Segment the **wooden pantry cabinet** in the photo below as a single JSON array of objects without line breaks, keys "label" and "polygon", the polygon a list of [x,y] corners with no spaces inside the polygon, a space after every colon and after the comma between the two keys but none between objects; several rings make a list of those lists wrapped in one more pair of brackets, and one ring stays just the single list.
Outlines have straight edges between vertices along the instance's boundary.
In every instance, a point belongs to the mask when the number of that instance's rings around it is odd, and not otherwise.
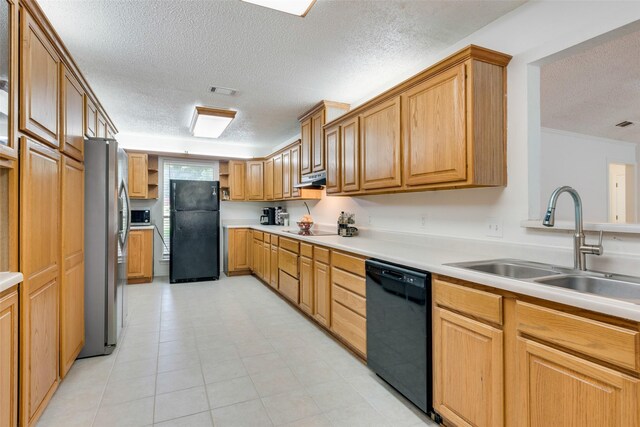
[{"label": "wooden pantry cabinet", "polygon": [[18,354],[19,331],[18,327],[19,319],[18,307],[19,303],[17,286],[15,286],[0,293],[0,415],[0,427],[14,427],[18,425]]},{"label": "wooden pantry cabinet", "polygon": [[541,427],[550,425],[575,426],[640,426],[640,324],[572,307],[519,295],[455,279],[434,276],[433,301],[434,409],[452,426],[514,426]]},{"label": "wooden pantry cabinet", "polygon": [[129,283],[135,284],[152,282],[153,278],[153,251],[154,229],[132,229],[129,234],[128,241],[128,255],[127,268],[128,272],[127,277]]}]

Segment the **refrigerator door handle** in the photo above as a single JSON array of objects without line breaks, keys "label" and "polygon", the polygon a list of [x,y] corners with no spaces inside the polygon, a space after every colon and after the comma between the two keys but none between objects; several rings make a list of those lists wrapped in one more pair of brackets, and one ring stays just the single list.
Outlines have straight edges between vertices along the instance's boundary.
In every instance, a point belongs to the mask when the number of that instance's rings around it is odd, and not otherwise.
[{"label": "refrigerator door handle", "polygon": [[126,199],[127,207],[127,227],[126,232],[124,238],[123,246],[126,246],[130,232],[131,226],[131,209],[130,200],[126,183],[123,182],[123,185],[124,195]]}]

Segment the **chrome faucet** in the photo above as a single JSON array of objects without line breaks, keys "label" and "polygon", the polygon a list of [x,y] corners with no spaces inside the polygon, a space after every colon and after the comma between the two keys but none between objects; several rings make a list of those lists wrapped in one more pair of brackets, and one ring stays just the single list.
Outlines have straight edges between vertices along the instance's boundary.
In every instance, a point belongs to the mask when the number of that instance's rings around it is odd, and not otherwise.
[{"label": "chrome faucet", "polygon": [[558,198],[562,193],[566,192],[571,195],[574,202],[575,210],[574,254],[574,269],[587,270],[586,265],[586,254],[602,255],[603,251],[602,241],[604,232],[600,231],[599,238],[599,243],[596,245],[589,245],[585,243],[585,236],[583,227],[582,208],[582,204],[581,199],[577,191],[571,187],[567,186],[562,186],[553,191],[550,197],[547,210],[543,221],[543,225],[549,227],[553,227],[555,220],[555,211]]}]

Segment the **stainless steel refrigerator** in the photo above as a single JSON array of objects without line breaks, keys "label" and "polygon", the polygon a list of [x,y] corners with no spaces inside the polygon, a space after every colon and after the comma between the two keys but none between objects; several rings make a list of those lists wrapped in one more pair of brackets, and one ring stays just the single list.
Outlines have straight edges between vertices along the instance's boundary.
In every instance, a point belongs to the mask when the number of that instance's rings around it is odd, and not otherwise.
[{"label": "stainless steel refrigerator", "polygon": [[116,139],[90,138],[85,141],[84,157],[85,167],[85,345],[78,357],[88,357],[109,354],[114,350],[126,321],[127,315],[127,297],[126,293],[127,273],[127,243],[130,225],[130,205],[127,186],[128,176],[127,156],[123,149],[119,148]]},{"label": "stainless steel refrigerator", "polygon": [[215,280],[219,279],[220,239],[219,206],[219,181],[170,180],[170,283],[207,280]]}]

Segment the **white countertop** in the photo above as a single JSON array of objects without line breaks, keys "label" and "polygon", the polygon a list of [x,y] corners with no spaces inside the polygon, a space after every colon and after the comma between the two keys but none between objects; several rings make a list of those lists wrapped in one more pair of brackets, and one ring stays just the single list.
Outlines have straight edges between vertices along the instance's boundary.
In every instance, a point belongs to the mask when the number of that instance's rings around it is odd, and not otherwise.
[{"label": "white countertop", "polygon": [[23,281],[23,277],[22,273],[8,272],[0,272],[0,293],[22,282]]},{"label": "white countertop", "polygon": [[315,244],[383,260],[500,289],[560,303],[631,320],[640,321],[640,306],[629,302],[615,300],[590,294],[586,294],[546,285],[527,282],[445,265],[451,263],[504,258],[518,258],[530,261],[553,262],[548,260],[541,260],[527,257],[527,253],[537,251],[525,246],[514,249],[513,245],[502,248],[489,242],[448,238],[397,232],[395,236],[384,235],[380,237],[358,236],[349,238],[337,236],[304,236],[285,232],[289,230],[298,230],[294,227],[269,226],[250,224],[225,224],[224,228],[248,228],[297,239]]},{"label": "white countertop", "polygon": [[130,229],[133,230],[145,230],[149,229],[152,230],[156,227],[153,225],[131,225]]}]

